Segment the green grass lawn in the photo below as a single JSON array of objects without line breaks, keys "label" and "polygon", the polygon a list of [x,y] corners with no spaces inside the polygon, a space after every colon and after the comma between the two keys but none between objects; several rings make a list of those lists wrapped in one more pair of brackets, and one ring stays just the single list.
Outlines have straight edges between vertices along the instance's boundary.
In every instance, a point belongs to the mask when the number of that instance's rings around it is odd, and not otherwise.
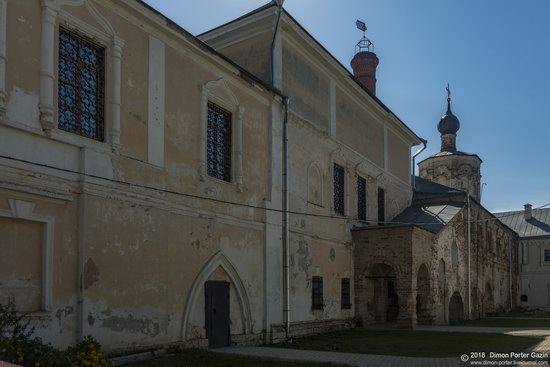
[{"label": "green grass lawn", "polygon": [[[148,361],[126,365],[128,367],[288,367],[327,367],[328,364],[314,363],[301,363],[286,361],[278,361],[241,356],[210,352],[202,350],[185,350],[177,354],[163,357]],[[338,365],[330,364],[328,367],[338,367]]]},{"label": "green grass lawn", "polygon": [[460,326],[483,327],[493,327],[516,328],[526,328],[541,327],[550,328],[550,318],[548,319],[542,318],[536,319],[506,318],[490,318],[486,319],[474,320],[466,322]]},{"label": "green grass lawn", "polygon": [[375,330],[360,328],[343,331],[297,339],[291,344],[287,343],[274,345],[278,347],[341,352],[422,357],[457,357],[464,353],[475,351],[489,351],[500,352],[521,351],[540,342],[539,339],[498,334],[434,332],[405,330]]}]

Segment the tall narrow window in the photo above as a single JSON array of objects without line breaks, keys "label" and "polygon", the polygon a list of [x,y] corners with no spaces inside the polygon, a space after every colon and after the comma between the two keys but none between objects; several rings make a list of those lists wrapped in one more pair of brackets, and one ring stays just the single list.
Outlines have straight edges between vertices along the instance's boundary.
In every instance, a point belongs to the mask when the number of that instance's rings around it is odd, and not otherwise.
[{"label": "tall narrow window", "polygon": [[61,129],[100,141],[104,141],[104,88],[105,48],[95,43],[90,39],[68,30],[60,28],[59,33],[59,58],[58,71],[59,75],[58,92],[58,125]]},{"label": "tall narrow window", "polygon": [[312,279],[312,309],[315,310],[321,310],[324,308],[323,291],[323,278],[319,276],[313,276]]},{"label": "tall narrow window", "polygon": [[397,294],[395,286],[395,281],[393,280],[388,280],[387,282],[388,298],[396,298],[397,296]]},{"label": "tall narrow window", "polygon": [[337,164],[334,164],[333,173],[333,200],[334,210],[336,214],[345,215],[345,209],[344,205],[345,199],[344,184],[345,184],[344,180],[344,176],[345,172],[343,167]]},{"label": "tall narrow window", "polygon": [[544,259],[546,262],[550,262],[550,249],[545,249],[544,252]]},{"label": "tall narrow window", "polygon": [[357,213],[358,220],[366,221],[366,180],[362,177],[359,176],[357,180],[357,208],[358,212]]},{"label": "tall narrow window", "polygon": [[208,175],[225,181],[231,182],[231,132],[232,126],[231,120],[232,116],[230,112],[209,101],[208,103],[207,145],[207,165]]},{"label": "tall narrow window", "polygon": [[341,308],[344,309],[350,309],[351,307],[350,283],[350,278],[342,278],[341,281]]},{"label": "tall narrow window", "polygon": [[384,189],[380,188],[378,188],[378,219],[379,225],[384,225],[385,219],[385,193]]}]

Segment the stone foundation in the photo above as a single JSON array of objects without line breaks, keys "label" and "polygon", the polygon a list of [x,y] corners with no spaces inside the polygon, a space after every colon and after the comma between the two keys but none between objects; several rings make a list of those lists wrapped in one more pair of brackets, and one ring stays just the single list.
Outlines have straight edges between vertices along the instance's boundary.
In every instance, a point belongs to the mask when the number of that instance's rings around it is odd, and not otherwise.
[{"label": "stone foundation", "polygon": [[[330,320],[310,321],[294,322],[290,324],[290,334],[292,338],[298,338],[313,335],[329,332],[350,329],[355,327],[355,322],[351,319],[334,319]],[[272,324],[268,343],[271,344],[283,342],[285,341],[285,324]]]}]

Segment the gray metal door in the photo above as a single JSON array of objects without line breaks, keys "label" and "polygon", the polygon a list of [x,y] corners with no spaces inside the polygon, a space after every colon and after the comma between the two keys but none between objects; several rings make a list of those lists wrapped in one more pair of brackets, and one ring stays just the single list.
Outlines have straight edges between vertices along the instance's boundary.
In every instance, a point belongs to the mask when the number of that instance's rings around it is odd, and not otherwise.
[{"label": "gray metal door", "polygon": [[228,346],[230,339],[230,332],[229,297],[229,282],[211,281],[205,282],[205,299],[206,331],[209,344],[209,348],[216,348]]}]

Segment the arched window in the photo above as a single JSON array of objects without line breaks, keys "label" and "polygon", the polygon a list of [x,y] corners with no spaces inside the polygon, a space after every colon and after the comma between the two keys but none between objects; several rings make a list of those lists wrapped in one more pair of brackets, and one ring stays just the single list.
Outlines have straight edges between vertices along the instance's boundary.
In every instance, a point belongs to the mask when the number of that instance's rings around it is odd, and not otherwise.
[{"label": "arched window", "polygon": [[520,301],[523,302],[528,302],[528,296],[524,294],[522,296],[521,294]]}]

